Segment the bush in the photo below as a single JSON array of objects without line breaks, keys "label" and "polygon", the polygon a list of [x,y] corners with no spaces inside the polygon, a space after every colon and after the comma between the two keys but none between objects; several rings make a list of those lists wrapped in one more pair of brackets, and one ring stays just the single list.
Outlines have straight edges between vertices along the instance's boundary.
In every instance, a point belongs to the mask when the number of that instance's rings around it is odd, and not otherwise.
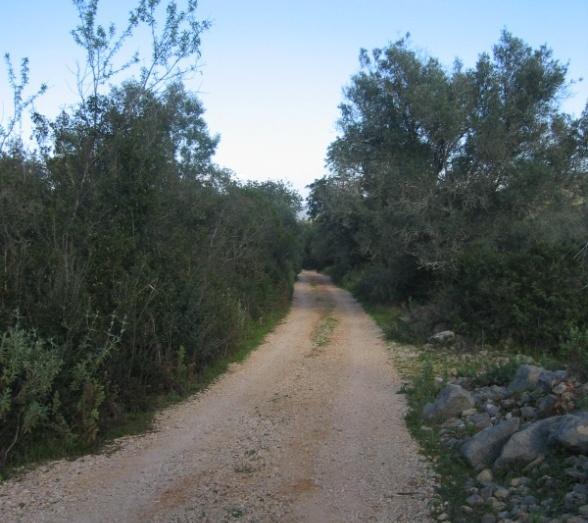
[{"label": "bush", "polygon": [[[94,444],[100,433],[130,412],[148,407],[154,394],[180,391],[239,345],[253,324],[263,323],[266,317],[287,306],[301,261],[298,220],[300,197],[283,183],[238,183],[211,162],[216,140],[207,133],[200,102],[178,83],[156,92],[144,91],[137,83],[129,82],[92,103],[83,104],[49,124],[45,138],[54,153],[39,159],[17,147],[0,155],[0,247],[4,266],[0,274],[0,332],[5,332],[0,364],[2,411],[0,445],[5,460],[26,450],[31,440],[64,436],[78,448]],[[18,327],[13,327],[15,309],[21,313]]]},{"label": "bush", "polygon": [[[263,323],[266,317],[287,305],[300,264],[297,215],[300,198],[287,187],[280,183],[240,184],[224,176],[211,165],[195,167],[191,178],[182,174],[187,167],[177,162],[179,144],[169,138],[181,123],[181,107],[195,101],[176,87],[157,98],[145,92],[139,106],[128,112],[125,92],[114,92],[103,117],[113,130],[94,145],[96,157],[86,172],[83,191],[68,181],[70,174],[81,177],[84,149],[76,149],[93,131],[85,127],[80,117],[55,123],[55,150],[66,151],[39,164],[21,151],[0,156],[0,217],[0,241],[5,269],[0,274],[0,332],[4,332],[0,369],[1,376],[0,460],[25,451],[32,440],[65,436],[77,448],[94,444],[100,433],[133,410],[147,408],[152,394],[183,390],[209,366],[232,351],[247,334],[251,324]],[[193,137],[192,147],[206,143],[206,135]],[[146,147],[141,137],[147,131],[153,141]],[[22,312],[18,326],[14,326],[14,310]]]},{"label": "bush", "polygon": [[457,272],[451,283],[449,298],[455,314],[455,320],[463,325],[472,335],[479,337],[482,332],[488,341],[510,338],[520,344],[556,350],[563,334],[572,326],[586,327],[588,323],[586,312],[588,304],[588,295],[583,290],[585,283],[584,260],[573,255],[576,251],[569,246],[535,243],[529,247],[512,252],[496,250],[485,244],[472,245],[459,259]]},{"label": "bush", "polygon": [[18,325],[7,330],[2,336],[0,342],[0,467],[6,463],[12,449],[25,438],[30,437],[48,426],[56,417],[59,406],[59,398],[56,388],[56,379],[63,365],[62,355],[55,345],[42,339],[33,331],[26,331]]}]

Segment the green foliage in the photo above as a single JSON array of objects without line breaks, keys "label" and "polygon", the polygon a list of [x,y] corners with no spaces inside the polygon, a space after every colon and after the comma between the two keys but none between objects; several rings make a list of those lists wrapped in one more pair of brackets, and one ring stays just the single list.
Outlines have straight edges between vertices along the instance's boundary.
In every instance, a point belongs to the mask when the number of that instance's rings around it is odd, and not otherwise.
[{"label": "green foliage", "polygon": [[363,303],[365,308],[374,318],[384,333],[387,339],[403,343],[416,343],[425,341],[420,333],[410,322],[409,312],[405,309],[395,306],[375,304],[367,301]]},{"label": "green foliage", "polygon": [[520,358],[512,357],[505,361],[497,362],[489,362],[481,372],[477,371],[473,377],[477,387],[496,385],[507,386],[514,378],[515,374],[522,362]]},{"label": "green foliage", "polygon": [[[75,1],[81,19],[73,38],[87,51],[87,83],[81,82],[81,101],[52,120],[36,114],[34,118],[40,148],[34,155],[17,142],[0,154],[0,245],[3,263],[0,279],[0,334],[4,334],[0,367],[1,450],[10,461],[27,456],[33,440],[64,440],[73,448],[87,448],[129,415],[149,408],[154,396],[183,393],[229,356],[289,303],[294,279],[302,264],[299,223],[300,197],[282,182],[240,183],[211,161],[219,138],[209,134],[200,100],[185,89],[182,79],[199,53],[199,36],[208,24],[195,19],[196,2],[188,1],[183,11],[173,2],[168,2],[163,23],[159,19],[160,1],[140,1],[121,34],[97,22],[97,1]],[[117,65],[115,57],[141,24],[153,30],[154,50],[150,60]],[[128,76],[121,84],[111,85],[123,70]],[[15,326],[14,310],[21,314]]]},{"label": "green foliage", "polygon": [[585,326],[587,321],[586,310],[588,303],[586,293],[582,290],[585,285],[584,261],[576,256],[564,245],[535,244],[526,249],[501,252],[482,244],[472,246],[465,251],[458,263],[456,274],[451,286],[451,302],[455,304],[457,316],[471,332],[485,332],[487,341],[510,338],[519,344],[547,348],[556,348],[563,333],[571,326]]},{"label": "green foliage", "polygon": [[340,135],[329,147],[328,158],[331,174],[312,183],[308,202],[311,221],[307,235],[306,259],[348,284],[362,300],[377,303],[433,303],[438,322],[485,342],[509,339],[516,343],[557,350],[562,332],[573,326],[586,327],[585,264],[587,174],[586,113],[576,120],[558,110],[559,97],[565,85],[566,67],[554,59],[548,47],[533,49],[505,30],[491,54],[482,53],[473,69],[466,69],[457,61],[451,70],[411,49],[406,38],[383,49],[360,53],[361,69],[350,81],[339,121]]},{"label": "green foliage", "polygon": [[470,473],[469,467],[465,463],[455,452],[449,451],[441,442],[439,427],[435,426],[431,427],[424,425],[421,415],[424,404],[434,401],[440,387],[435,382],[435,374],[433,362],[426,356],[419,358],[418,369],[405,389],[409,407],[406,419],[409,430],[421,447],[423,452],[431,461],[440,479],[437,486],[432,508],[434,512],[447,512],[452,520],[456,520],[460,513],[460,507],[464,505],[467,491],[465,485]]},{"label": "green foliage", "polygon": [[5,464],[11,451],[23,437],[29,436],[35,431],[49,423],[58,405],[58,397],[54,391],[54,382],[63,364],[62,356],[54,345],[43,340],[34,332],[25,331],[18,325],[3,333],[0,343],[0,466]]},{"label": "green foliage", "polygon": [[571,368],[573,369],[584,378],[588,377],[588,329],[581,329],[573,325],[563,337],[560,347],[562,357],[566,359]]}]

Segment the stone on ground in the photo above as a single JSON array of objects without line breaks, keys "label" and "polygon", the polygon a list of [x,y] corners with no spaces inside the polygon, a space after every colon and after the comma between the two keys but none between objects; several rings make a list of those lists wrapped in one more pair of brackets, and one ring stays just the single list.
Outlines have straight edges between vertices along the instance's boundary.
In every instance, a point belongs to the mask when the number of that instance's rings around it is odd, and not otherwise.
[{"label": "stone on ground", "polygon": [[519,429],[520,423],[520,419],[516,417],[501,422],[494,426],[487,427],[466,441],[461,448],[461,453],[472,467],[479,470],[492,465],[500,453],[503,446],[510,436]]},{"label": "stone on ground", "polygon": [[526,465],[541,456],[545,455],[549,446],[551,435],[561,421],[561,416],[554,416],[533,423],[524,429],[512,435],[506,443],[494,465],[495,469],[502,469],[506,467],[520,465]]},{"label": "stone on ground", "polygon": [[423,417],[429,421],[435,421],[442,420],[460,415],[464,411],[471,408],[475,405],[475,401],[470,393],[459,385],[449,384],[439,393],[434,403],[425,405],[423,412]]},{"label": "stone on ground", "polygon": [[588,412],[584,411],[573,413],[562,416],[561,421],[552,435],[554,440],[563,446],[575,452],[588,453]]},{"label": "stone on ground", "polygon": [[509,392],[512,393],[522,392],[531,389],[536,386],[542,373],[546,370],[537,366],[525,364],[519,367],[514,378],[508,388]]}]

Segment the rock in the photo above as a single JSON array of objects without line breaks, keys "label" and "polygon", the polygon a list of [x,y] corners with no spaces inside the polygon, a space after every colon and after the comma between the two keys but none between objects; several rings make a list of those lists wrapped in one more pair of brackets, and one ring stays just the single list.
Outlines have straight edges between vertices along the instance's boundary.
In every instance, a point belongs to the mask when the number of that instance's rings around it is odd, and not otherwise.
[{"label": "rock", "polygon": [[512,435],[503,447],[499,456],[494,465],[496,469],[500,469],[514,465],[526,464],[531,462],[544,454],[547,450],[552,432],[561,421],[561,416],[555,416],[534,422],[524,429]]},{"label": "rock", "polygon": [[434,403],[425,405],[423,412],[423,416],[426,420],[431,421],[453,417],[460,415],[464,410],[474,407],[474,400],[470,393],[458,385],[449,384],[441,390]]},{"label": "rock", "polygon": [[505,509],[507,505],[506,506],[506,502],[500,501],[494,497],[493,497],[488,500],[488,503],[494,512],[499,512]]},{"label": "rock", "polygon": [[447,345],[451,344],[455,341],[456,337],[455,332],[448,330],[444,330],[433,335],[429,338],[428,342],[435,345]]},{"label": "rock", "polygon": [[496,400],[500,400],[506,398],[509,394],[509,393],[506,387],[503,386],[493,385],[490,388],[492,395],[492,399]]},{"label": "rock", "polygon": [[576,456],[568,456],[564,461],[565,464],[568,465],[576,467],[579,463],[579,458]]},{"label": "rock", "polygon": [[531,396],[528,391],[527,393],[526,391],[520,395],[519,402],[520,405],[528,404],[531,398]]},{"label": "rock", "polygon": [[448,429],[462,429],[466,426],[465,425],[462,420],[452,417],[442,423],[441,427]]},{"label": "rock", "polygon": [[553,386],[552,392],[557,395],[560,395],[566,392],[568,388],[566,384],[564,383],[559,383],[559,384],[554,387]]},{"label": "rock", "polygon": [[575,413],[561,416],[561,422],[553,432],[552,437],[555,441],[566,448],[577,452],[588,453],[588,412],[584,411],[580,411]]},{"label": "rock", "polygon": [[530,389],[537,385],[540,376],[545,370],[540,367],[525,364],[519,367],[513,380],[508,387],[510,393],[522,392]]},{"label": "rock", "polygon": [[578,516],[572,516],[565,519],[566,523],[587,523],[588,520],[582,517]]},{"label": "rock", "polygon": [[459,438],[452,438],[448,439],[446,443],[447,443],[448,447],[455,449],[456,449],[462,444],[463,440]]},{"label": "rock", "polygon": [[537,417],[536,409],[530,406],[525,406],[520,409],[521,411],[521,416],[525,419],[533,419]]},{"label": "rock", "polygon": [[486,502],[490,497],[492,497],[494,491],[494,487],[490,485],[481,488],[479,493]]},{"label": "rock", "polygon": [[483,504],[484,502],[483,498],[479,495],[477,494],[473,494],[466,498],[466,503],[471,506],[475,506]]},{"label": "rock", "polygon": [[522,508],[512,511],[512,516],[517,518],[514,520],[518,523],[528,523],[529,521],[529,514],[523,509]]},{"label": "rock", "polygon": [[574,485],[573,489],[564,496],[564,506],[569,509],[572,509],[583,505],[587,503],[588,497],[588,489],[584,484],[578,483]]},{"label": "rock", "polygon": [[487,414],[491,417],[495,417],[499,412],[499,408],[495,405],[491,403],[487,403],[484,408]]},{"label": "rock", "polygon": [[510,496],[510,491],[504,487],[500,487],[496,489],[493,496],[500,500],[504,500]]},{"label": "rock", "polygon": [[548,394],[550,395],[545,396],[538,401],[537,406],[537,411],[540,416],[548,416],[553,414],[558,401],[556,396],[552,394]]},{"label": "rock", "polygon": [[499,401],[503,400],[508,396],[508,392],[506,388],[501,386],[495,385],[491,385],[493,386],[480,387],[476,389],[473,393],[477,399],[481,402],[489,401]]},{"label": "rock", "polygon": [[544,471],[549,470],[549,466],[548,465],[544,463],[545,457],[543,454],[539,454],[534,460],[529,463],[523,468],[523,472],[528,472],[537,467],[538,467],[539,470]]},{"label": "rock", "polygon": [[586,473],[575,468],[571,467],[564,469],[564,474],[569,477],[573,479],[583,481],[586,477]]},{"label": "rock", "polygon": [[490,513],[487,513],[483,515],[480,521],[482,522],[480,523],[496,523],[496,517],[494,514]]},{"label": "rock", "polygon": [[581,516],[588,516],[588,505],[583,505],[578,508],[578,511]]},{"label": "rock", "polygon": [[560,382],[567,378],[567,372],[564,370],[552,371],[544,370],[540,375],[538,380],[538,384],[546,390],[549,390]]},{"label": "rock", "polygon": [[493,474],[491,470],[487,468],[487,469],[482,470],[476,477],[477,481],[484,483],[492,482],[493,480]]},{"label": "rock", "polygon": [[479,432],[464,443],[461,448],[461,453],[472,467],[478,470],[491,465],[500,453],[502,447],[509,437],[519,429],[520,423],[519,417],[504,421],[494,426],[491,426]]},{"label": "rock", "polygon": [[473,425],[474,429],[478,431],[482,430],[491,425],[490,416],[486,413],[477,413],[468,417],[466,421],[468,424]]}]

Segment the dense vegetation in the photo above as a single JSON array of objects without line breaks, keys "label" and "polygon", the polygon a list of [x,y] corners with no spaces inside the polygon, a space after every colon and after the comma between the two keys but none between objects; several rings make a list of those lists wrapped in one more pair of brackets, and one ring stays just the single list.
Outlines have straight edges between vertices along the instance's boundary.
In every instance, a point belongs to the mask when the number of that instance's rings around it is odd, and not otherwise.
[{"label": "dense vegetation", "polygon": [[[29,78],[26,60],[18,75],[8,60],[15,105],[13,117],[0,131],[0,332],[0,469],[34,443],[59,440],[64,447],[92,445],[103,429],[117,423],[129,410],[146,407],[153,394],[186,389],[211,363],[233,351],[250,329],[286,307],[299,264],[298,195],[279,183],[239,183],[211,161],[218,140],[208,133],[200,100],[184,88],[183,79],[198,55],[200,35],[208,24],[197,20],[193,0],[182,10],[170,1],[162,25],[156,15],[159,1],[141,1],[130,17],[128,27],[120,33],[97,24],[97,0],[75,0],[81,23],[72,33],[87,55],[86,71],[79,79],[81,101],[53,119],[34,114],[37,148],[26,147],[16,133],[18,121],[31,101],[23,94]],[[152,54],[146,63],[134,57],[118,67],[113,59],[137,27],[147,27],[154,36]],[[114,81],[121,69],[127,73],[124,81]]]},{"label": "dense vegetation", "polygon": [[402,321],[415,338],[429,336],[434,329],[453,327],[474,340],[496,342],[500,340],[556,352],[565,337],[580,339],[588,326],[588,281],[586,249],[588,234],[587,178],[588,170],[588,107],[577,120],[559,110],[559,103],[567,88],[566,69],[545,46],[535,50],[505,31],[491,54],[482,53],[474,67],[467,69],[457,61],[451,70],[411,49],[406,38],[385,48],[361,53],[361,70],[352,79],[341,108],[340,134],[327,151],[331,174],[312,183],[309,204],[311,223],[307,230],[306,265],[327,270],[369,303],[403,304]]}]

